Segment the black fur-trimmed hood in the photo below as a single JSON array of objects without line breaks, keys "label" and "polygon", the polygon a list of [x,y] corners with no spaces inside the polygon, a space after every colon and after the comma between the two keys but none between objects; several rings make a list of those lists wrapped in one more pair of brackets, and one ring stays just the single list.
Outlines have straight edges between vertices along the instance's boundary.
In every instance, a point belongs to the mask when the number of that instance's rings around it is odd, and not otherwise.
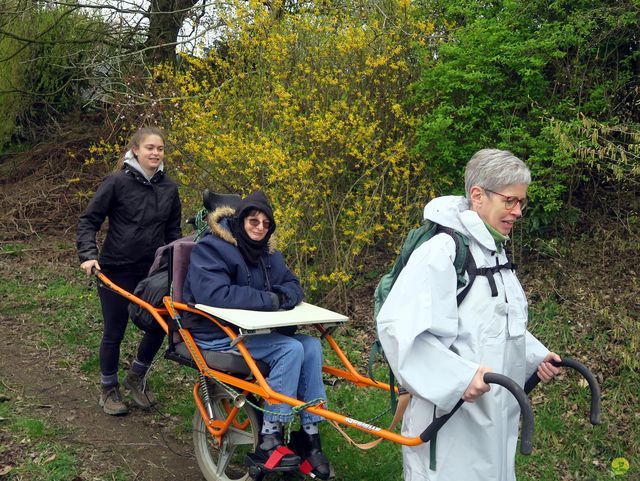
[{"label": "black fur-trimmed hood", "polygon": [[[211,234],[214,235],[231,244],[237,247],[237,240],[229,229],[228,224],[229,220],[235,215],[235,209],[225,206],[217,208],[208,214],[207,219],[208,224]],[[275,236],[272,235],[268,242],[268,249],[269,253],[273,253],[276,248]]]}]

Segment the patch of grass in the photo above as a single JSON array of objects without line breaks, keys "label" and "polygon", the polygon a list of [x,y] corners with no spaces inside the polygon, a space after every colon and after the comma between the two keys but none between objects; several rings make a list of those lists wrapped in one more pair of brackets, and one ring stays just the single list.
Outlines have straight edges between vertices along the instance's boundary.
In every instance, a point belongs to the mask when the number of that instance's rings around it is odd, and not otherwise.
[{"label": "patch of grass", "polygon": [[[393,481],[402,479],[402,463],[400,446],[388,441],[384,441],[370,451],[363,451],[347,443],[343,436],[326,423],[322,428],[324,450],[334,466],[338,480],[372,480],[376,479]],[[382,392],[363,392],[345,384],[328,390],[329,404],[330,409],[362,421],[367,422],[386,429],[391,421],[391,415],[387,414],[380,418],[374,418],[379,414],[386,411],[388,407],[388,397]],[[367,442],[376,439],[354,429],[344,429],[356,442]]]},{"label": "patch of grass", "polygon": [[30,314],[38,311],[40,304],[34,299],[24,298],[23,300],[18,302],[13,305],[11,311],[13,315],[19,315]]},{"label": "patch of grass", "polygon": [[17,433],[23,434],[32,438],[42,438],[45,434],[45,426],[43,421],[38,419],[28,418],[17,418],[13,423],[12,427]]},{"label": "patch of grass", "polygon": [[45,298],[52,299],[61,302],[69,303],[74,301],[78,296],[78,291],[77,286],[71,283],[66,279],[58,277],[53,277],[47,284],[43,293]]},{"label": "patch of grass", "polygon": [[12,468],[7,474],[9,480],[70,481],[76,478],[78,474],[78,459],[76,451],[54,440],[62,434],[63,430],[50,425],[43,419],[22,415],[20,409],[5,390],[0,389],[0,415],[2,427],[6,437],[2,438],[0,444],[0,458]]},{"label": "patch of grass", "polygon": [[80,370],[85,373],[94,373],[99,371],[99,361],[98,354],[96,353],[86,359],[80,366]]},{"label": "patch of grass", "polygon": [[25,255],[27,248],[25,244],[17,243],[8,243],[0,245],[0,256],[12,256],[21,257]]},{"label": "patch of grass", "polygon": [[42,481],[60,481],[77,479],[78,474],[78,466],[76,454],[67,448],[55,444],[43,443],[35,446],[25,462],[12,471],[10,479],[26,479]]},{"label": "patch of grass", "polygon": [[182,366],[172,369],[172,375],[167,375],[164,369],[157,368],[150,377],[153,386],[163,399],[162,405],[167,416],[177,417],[180,420],[178,424],[182,435],[191,435],[192,427],[192,420],[195,408],[192,388],[197,379],[195,370]]},{"label": "patch of grass", "polygon": [[[326,423],[322,425],[323,448],[334,466],[337,480],[366,480],[381,479],[393,481],[402,479],[402,469],[401,446],[388,441],[384,441],[371,450],[363,451],[349,444],[340,433]],[[347,381],[338,380],[333,387],[327,386],[326,390],[330,409],[343,415],[386,429],[392,421],[393,413],[390,409],[389,393],[385,390],[374,388],[359,388]],[[348,328],[342,328],[334,336],[338,344],[360,373],[366,375],[367,367],[358,360],[368,356],[370,340],[368,336],[358,335]],[[354,441],[360,443],[368,442],[376,438],[360,431],[341,426]],[[383,382],[388,382],[388,367],[383,361],[375,364],[374,373],[375,378]],[[330,348],[325,343],[325,363],[335,367],[341,367],[340,361]]]}]

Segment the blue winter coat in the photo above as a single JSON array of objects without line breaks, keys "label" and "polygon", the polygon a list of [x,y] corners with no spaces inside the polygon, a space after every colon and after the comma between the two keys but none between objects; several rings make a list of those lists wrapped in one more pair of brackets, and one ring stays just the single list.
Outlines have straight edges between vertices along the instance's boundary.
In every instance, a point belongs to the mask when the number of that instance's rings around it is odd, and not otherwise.
[{"label": "blue winter coat", "polygon": [[[273,311],[279,308],[292,308],[303,300],[303,291],[298,279],[285,264],[282,254],[270,246],[266,247],[262,257],[262,262],[254,266],[245,261],[229,228],[228,221],[234,213],[234,209],[223,207],[211,213],[208,218],[210,232],[198,241],[191,254],[189,266],[183,289],[183,299],[190,304],[203,304],[218,307],[265,311]],[[217,329],[213,324],[208,322],[192,330],[195,336],[206,325],[208,330]],[[278,302],[276,293],[282,293],[286,299],[281,307]]]}]

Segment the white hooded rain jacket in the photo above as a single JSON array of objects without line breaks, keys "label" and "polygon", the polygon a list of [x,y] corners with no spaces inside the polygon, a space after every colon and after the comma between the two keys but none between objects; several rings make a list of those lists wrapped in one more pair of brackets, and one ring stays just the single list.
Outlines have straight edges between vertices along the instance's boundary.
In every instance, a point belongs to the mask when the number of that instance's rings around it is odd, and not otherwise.
[{"label": "white hooded rain jacket", "polygon": [[[448,413],[462,396],[480,365],[488,366],[495,372],[508,376],[522,386],[528,376],[532,375],[549,351],[527,330],[527,303],[524,292],[514,272],[505,268],[494,274],[499,296],[492,297],[488,279],[479,275],[459,308],[456,301],[457,279],[453,261],[455,257],[455,243],[448,234],[438,234],[414,251],[387,298],[377,317],[378,334],[386,356],[400,384],[413,395],[403,419],[402,435],[416,437],[437,417]],[[515,452],[518,438],[519,410],[517,402],[507,390],[497,385],[492,385],[492,389],[473,403],[465,403],[438,432],[436,446],[436,470],[430,470],[430,443],[412,447],[403,447],[404,481],[515,481]],[[504,250],[499,254],[494,239],[476,212],[469,210],[468,201],[462,197],[447,196],[434,199],[425,206],[424,217],[441,225],[457,230],[469,238],[471,253],[478,267],[490,267],[508,262]]]}]

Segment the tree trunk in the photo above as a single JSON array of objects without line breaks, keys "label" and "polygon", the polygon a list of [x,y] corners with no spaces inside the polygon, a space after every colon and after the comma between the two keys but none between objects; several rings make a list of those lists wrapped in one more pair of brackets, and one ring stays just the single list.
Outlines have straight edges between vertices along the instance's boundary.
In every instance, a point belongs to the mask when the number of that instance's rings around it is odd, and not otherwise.
[{"label": "tree trunk", "polygon": [[167,61],[175,63],[176,59],[176,49],[178,34],[191,9],[198,3],[198,0],[151,0],[148,13],[149,23],[148,35],[144,46],[148,48],[146,55],[148,61],[155,63]]}]

